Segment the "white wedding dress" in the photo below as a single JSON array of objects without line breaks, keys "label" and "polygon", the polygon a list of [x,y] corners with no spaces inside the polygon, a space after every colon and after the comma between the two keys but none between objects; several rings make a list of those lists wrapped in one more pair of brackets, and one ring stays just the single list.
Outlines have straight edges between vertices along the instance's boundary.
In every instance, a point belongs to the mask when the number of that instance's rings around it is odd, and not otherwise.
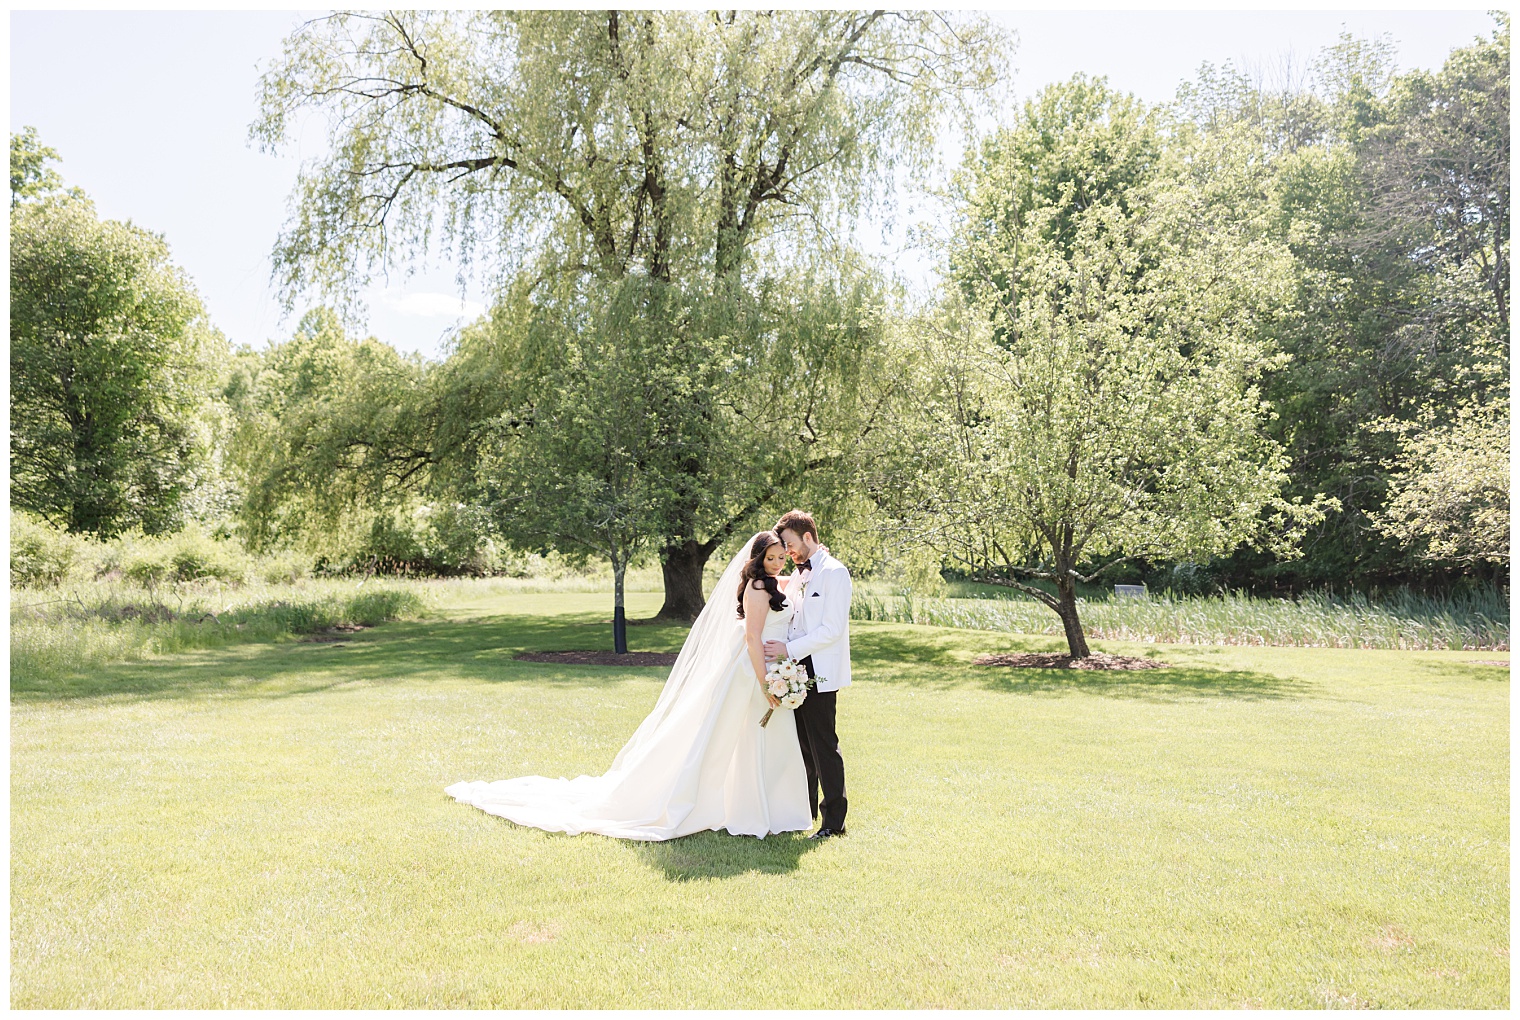
[{"label": "white wedding dress", "polygon": [[[571,834],[593,832],[620,838],[658,841],[706,830],[725,829],[733,835],[758,836],[810,828],[805,770],[791,710],[777,708],[766,728],[758,724],[769,706],[757,680],[743,638],[743,621],[736,617],[738,580],[750,545],[747,541],[731,562],[687,638],[658,701],[605,774],[568,780],[531,776],[505,780],[460,782],[445,791],[459,801],[522,825]],[[790,597],[783,611],[768,610],[762,639],[784,639],[794,608]]]}]

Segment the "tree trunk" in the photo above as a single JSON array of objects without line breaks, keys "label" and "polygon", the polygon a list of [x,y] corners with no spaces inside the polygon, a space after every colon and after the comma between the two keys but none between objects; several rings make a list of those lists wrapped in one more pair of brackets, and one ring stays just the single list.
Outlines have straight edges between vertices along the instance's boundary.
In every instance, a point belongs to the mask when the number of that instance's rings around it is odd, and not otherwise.
[{"label": "tree trunk", "polygon": [[76,451],[74,458],[75,471],[70,481],[69,531],[76,534],[89,534],[101,539],[108,537],[112,509],[101,496],[106,487],[101,484],[98,468],[102,459],[91,449],[84,452]]},{"label": "tree trunk", "polygon": [[1075,592],[1075,583],[1068,571],[1062,571],[1056,580],[1059,600],[1058,614],[1061,618],[1068,643],[1070,655],[1074,658],[1086,658],[1090,654],[1078,613]]},{"label": "tree trunk", "polygon": [[679,543],[668,545],[662,549],[661,554],[665,601],[655,619],[689,622],[695,619],[705,605],[702,583],[703,572],[712,552],[711,548],[692,539],[687,539]]},{"label": "tree trunk", "polygon": [[613,621],[614,641],[614,650],[616,654],[628,654],[625,606],[625,580],[626,564],[618,561],[614,566],[615,604]]}]

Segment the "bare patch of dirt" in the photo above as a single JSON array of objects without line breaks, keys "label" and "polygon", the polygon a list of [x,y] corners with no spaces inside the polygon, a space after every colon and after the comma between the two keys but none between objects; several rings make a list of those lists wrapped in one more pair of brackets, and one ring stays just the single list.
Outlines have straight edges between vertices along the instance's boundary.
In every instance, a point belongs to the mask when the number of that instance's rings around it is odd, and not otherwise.
[{"label": "bare patch of dirt", "polygon": [[1386,951],[1392,951],[1414,949],[1415,941],[1404,929],[1397,925],[1387,925],[1380,930],[1379,934],[1370,940],[1371,946]]},{"label": "bare patch of dirt", "polygon": [[557,937],[557,925],[549,925],[539,926],[526,921],[519,921],[514,923],[508,931],[509,936],[525,944],[541,944],[555,941]]},{"label": "bare patch of dirt", "polygon": [[1467,660],[1468,663],[1490,666],[1504,667],[1508,667],[1512,664],[1507,660]]},{"label": "bare patch of dirt", "polygon": [[1099,653],[1093,653],[1082,659],[1058,653],[1013,653],[983,655],[973,660],[973,665],[1025,668],[1102,670],[1137,670],[1169,668],[1169,664],[1152,659]]},{"label": "bare patch of dirt", "polygon": [[606,651],[556,651],[552,652],[524,652],[513,657],[518,661],[572,665],[627,666],[644,667],[673,665],[678,657],[675,653],[633,652],[622,654]]}]

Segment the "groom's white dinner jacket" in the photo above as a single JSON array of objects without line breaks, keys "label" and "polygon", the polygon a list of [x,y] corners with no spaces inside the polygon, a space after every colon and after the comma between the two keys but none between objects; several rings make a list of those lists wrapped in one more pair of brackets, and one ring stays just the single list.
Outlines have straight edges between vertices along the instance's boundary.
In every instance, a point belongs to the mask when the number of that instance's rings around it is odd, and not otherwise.
[{"label": "groom's white dinner jacket", "polygon": [[822,692],[835,691],[850,685],[850,655],[848,626],[852,593],[852,581],[846,566],[820,548],[809,561],[811,572],[801,604],[796,611],[787,642],[788,656],[797,661],[812,655],[814,672],[820,679],[816,689]]}]

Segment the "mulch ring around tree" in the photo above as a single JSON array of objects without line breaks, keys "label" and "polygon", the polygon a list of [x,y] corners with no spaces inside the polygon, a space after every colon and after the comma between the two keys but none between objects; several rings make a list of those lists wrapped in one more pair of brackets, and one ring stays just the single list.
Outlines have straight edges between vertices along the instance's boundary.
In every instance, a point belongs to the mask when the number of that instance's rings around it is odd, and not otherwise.
[{"label": "mulch ring around tree", "polygon": [[1137,670],[1169,668],[1169,664],[1152,659],[1093,652],[1085,658],[1074,658],[1069,655],[1054,653],[984,654],[973,661],[974,666],[993,666],[1025,668],[1102,670]]},{"label": "mulch ring around tree", "polygon": [[513,657],[517,661],[571,665],[623,666],[646,667],[673,665],[678,657],[675,653],[635,652],[620,654],[609,651],[554,651],[550,652],[524,652]]}]

